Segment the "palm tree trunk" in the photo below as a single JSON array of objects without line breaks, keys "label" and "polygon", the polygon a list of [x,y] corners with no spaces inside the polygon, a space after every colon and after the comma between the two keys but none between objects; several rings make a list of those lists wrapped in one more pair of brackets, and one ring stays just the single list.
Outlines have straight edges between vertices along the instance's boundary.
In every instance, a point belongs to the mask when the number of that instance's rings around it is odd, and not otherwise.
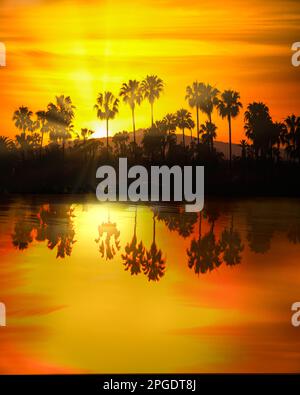
[{"label": "palm tree trunk", "polygon": [[109,147],[109,141],[108,132],[109,134],[108,127],[108,122],[109,122],[107,118],[106,121],[106,125],[107,139],[107,151]]},{"label": "palm tree trunk", "polygon": [[136,133],[135,122],[135,118],[134,109],[132,106],[132,118],[133,126],[133,130],[134,144],[136,144]]},{"label": "palm tree trunk", "polygon": [[199,128],[199,106],[197,106],[196,109],[196,116],[197,120],[196,118],[197,128],[197,143],[199,146],[200,141],[199,136],[200,133]]},{"label": "palm tree trunk", "polygon": [[183,145],[185,148],[185,135],[184,128],[182,129],[183,137]]},{"label": "palm tree trunk", "polygon": [[44,133],[42,130],[41,142],[40,149],[40,161],[42,157],[42,155],[43,141]]},{"label": "palm tree trunk", "polygon": [[151,103],[151,125],[153,126],[154,125],[154,121],[153,108],[153,103]]},{"label": "palm tree trunk", "polygon": [[229,132],[229,165],[231,170],[232,162],[232,140],[231,133],[232,135],[231,126],[231,117],[229,114],[228,118]]},{"label": "palm tree trunk", "polygon": [[63,163],[65,159],[65,139],[63,138],[62,146],[63,158]]}]

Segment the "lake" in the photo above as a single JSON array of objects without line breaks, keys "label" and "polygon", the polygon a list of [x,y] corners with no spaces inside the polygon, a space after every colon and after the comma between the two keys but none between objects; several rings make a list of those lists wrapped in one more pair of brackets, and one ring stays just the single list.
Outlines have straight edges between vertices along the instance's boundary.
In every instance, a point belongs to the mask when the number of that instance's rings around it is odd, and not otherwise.
[{"label": "lake", "polygon": [[7,327],[0,327],[0,373],[47,373],[238,372],[300,372],[300,329],[291,325],[291,305],[300,299],[300,201],[291,199],[207,200],[201,214],[185,213],[184,207],[132,205],[96,202],[93,197],[61,196],[14,196],[0,199],[0,301],[6,305]]}]

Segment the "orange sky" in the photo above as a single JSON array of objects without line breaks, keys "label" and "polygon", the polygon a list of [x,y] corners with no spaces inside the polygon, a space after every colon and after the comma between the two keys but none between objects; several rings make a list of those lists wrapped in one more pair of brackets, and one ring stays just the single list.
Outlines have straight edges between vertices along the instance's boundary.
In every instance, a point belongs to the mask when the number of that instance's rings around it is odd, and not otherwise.
[{"label": "orange sky", "polygon": [[[93,0],[89,1],[47,0],[0,0],[0,38],[7,46],[7,67],[0,70],[0,134],[14,136],[16,131],[11,120],[13,111],[20,105],[27,105],[34,111],[42,109],[58,94],[70,95],[77,108],[76,113],[75,128],[88,127],[97,131],[99,136],[104,134],[104,124],[97,120],[93,107],[98,92],[108,89],[118,94],[121,84],[129,79],[141,79],[147,74],[157,74],[165,81],[166,87],[163,96],[155,106],[155,118],[160,118],[166,113],[187,105],[184,100],[186,86],[197,79],[215,85],[221,90],[231,88],[239,91],[244,105],[254,100],[265,101],[269,106],[272,114],[276,120],[282,120],[288,113],[299,112],[300,97],[299,93],[300,69],[291,66],[291,44],[300,40],[300,4],[298,0],[253,1],[245,3],[234,0],[223,1],[171,0]],[[122,104],[118,118],[111,123],[110,132],[121,130],[131,130],[131,121],[129,108]],[[137,111],[137,127],[148,127],[150,119],[149,106],[145,103]],[[227,140],[227,126],[215,113],[212,118],[218,125],[218,140]],[[233,141],[237,142],[243,137],[242,116],[234,124]],[[202,113],[201,122],[206,119]]]}]

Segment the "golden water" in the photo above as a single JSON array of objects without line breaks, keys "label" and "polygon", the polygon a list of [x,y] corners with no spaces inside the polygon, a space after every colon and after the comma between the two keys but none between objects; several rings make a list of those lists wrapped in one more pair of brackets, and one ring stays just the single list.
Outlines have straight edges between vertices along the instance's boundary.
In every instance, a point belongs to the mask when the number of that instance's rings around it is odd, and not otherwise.
[{"label": "golden water", "polygon": [[101,204],[90,198],[62,197],[48,197],[8,198],[0,202],[0,301],[5,303],[7,311],[7,327],[0,327],[0,373],[73,373],[82,372],[103,373],[124,372],[294,372],[300,370],[300,329],[291,325],[291,304],[300,299],[300,204],[297,200],[277,199],[262,199],[227,202],[220,200],[208,201],[201,215],[185,214],[183,208],[134,206],[115,204]]}]

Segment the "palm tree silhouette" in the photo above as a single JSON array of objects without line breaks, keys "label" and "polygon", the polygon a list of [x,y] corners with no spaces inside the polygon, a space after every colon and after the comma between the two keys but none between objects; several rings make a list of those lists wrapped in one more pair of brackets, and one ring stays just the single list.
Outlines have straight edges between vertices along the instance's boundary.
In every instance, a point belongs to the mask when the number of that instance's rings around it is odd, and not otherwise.
[{"label": "palm tree silhouette", "polygon": [[173,133],[175,133],[177,125],[177,119],[175,114],[169,113],[165,115],[162,121],[164,122],[166,129],[169,135]]},{"label": "palm tree silhouette", "polygon": [[162,79],[161,79],[156,75],[147,75],[145,79],[143,80],[141,85],[143,94],[143,97],[149,101],[151,108],[151,124],[153,127],[154,121],[153,108],[155,100],[159,98],[164,88],[164,85]]},{"label": "palm tree silhouette", "polygon": [[269,109],[264,103],[260,102],[253,102],[248,105],[244,116],[245,122],[245,126],[244,126],[246,137],[253,142],[253,146],[255,153],[256,159],[260,152],[263,156],[265,154],[269,145],[269,138],[268,131],[272,125],[271,116],[270,118]]},{"label": "palm tree silhouette", "polygon": [[148,276],[148,281],[158,281],[164,276],[165,272],[165,258],[164,258],[161,250],[157,248],[156,239],[156,230],[155,213],[153,216],[153,240],[151,245],[150,250],[146,250],[146,257],[143,263],[143,270],[144,274]]},{"label": "palm tree silhouette", "polygon": [[189,129],[189,130],[193,129],[195,125],[193,119],[192,121],[192,116],[190,112],[188,110],[184,109],[181,109],[176,112],[177,125],[182,131],[183,141],[183,145],[185,148],[185,129]]},{"label": "palm tree silhouette", "polygon": [[247,152],[248,144],[245,139],[242,139],[240,142],[239,147],[240,145],[241,151],[241,157],[244,161],[245,160],[247,156]]},{"label": "palm tree silhouette", "polygon": [[240,108],[242,108],[242,103],[238,100],[240,99],[240,95],[238,92],[230,90],[225,90],[221,95],[221,100],[218,101],[217,107],[222,118],[227,118],[228,122],[229,134],[229,165],[231,169],[232,161],[232,129],[231,120],[237,117],[240,111]]},{"label": "palm tree silhouette", "polygon": [[72,137],[73,130],[73,126],[72,122],[75,115],[74,111],[75,107],[72,103],[70,96],[65,97],[64,95],[60,95],[55,97],[55,103],[49,103],[47,107],[46,117],[48,122],[47,127],[49,130],[50,140],[57,142],[62,142],[63,157],[65,152],[65,147],[66,141]]},{"label": "palm tree silhouette", "polygon": [[216,132],[217,128],[215,124],[211,122],[207,121],[206,122],[206,123],[201,125],[202,133],[202,138],[203,142],[209,145],[211,150],[212,152],[214,148],[214,144],[213,142],[217,135]]},{"label": "palm tree silhouette", "polygon": [[219,98],[218,100],[219,91],[218,89],[214,87],[209,84],[204,84],[201,88],[203,92],[202,93],[202,99],[200,102],[200,110],[208,116],[208,119],[211,124],[212,122],[212,114],[214,107],[218,106]]},{"label": "palm tree silhouette", "polygon": [[203,103],[204,95],[204,91],[205,85],[196,81],[194,82],[193,82],[192,86],[188,86],[186,89],[186,94],[185,99],[189,101],[188,102],[191,108],[196,108],[196,114],[197,136],[197,140],[198,146],[200,142],[199,137],[200,132],[199,115],[200,108]]},{"label": "palm tree silhouette", "polygon": [[23,106],[21,106],[14,112],[13,117],[13,121],[15,122],[15,126],[25,135],[26,135],[26,131],[28,131],[32,132],[34,129],[34,123],[32,119],[31,118],[33,114],[34,113],[28,109],[30,108]]},{"label": "palm tree silhouette", "polygon": [[125,249],[125,253],[121,255],[124,262],[125,270],[130,271],[131,275],[136,275],[140,273],[143,266],[145,262],[145,248],[141,240],[139,244],[137,241],[136,231],[137,225],[137,207],[135,207],[134,233],[131,242],[126,244]]},{"label": "palm tree silhouette", "polygon": [[41,158],[43,146],[44,134],[49,132],[49,125],[47,121],[47,112],[42,110],[37,112],[36,113],[37,118],[37,122],[38,128],[40,129],[41,135],[40,152],[40,156]]},{"label": "palm tree silhouette", "polygon": [[164,158],[165,153],[165,149],[168,135],[167,135],[165,130],[160,128],[156,122],[155,125],[144,132],[144,135],[142,141],[142,145],[145,153],[150,159],[152,163],[155,159],[160,157]]},{"label": "palm tree silhouette", "polygon": [[135,106],[141,104],[143,98],[142,89],[140,84],[139,81],[135,80],[129,80],[128,85],[127,83],[123,83],[120,93],[120,96],[123,97],[123,101],[129,105],[131,109],[132,113],[133,132],[134,140],[134,144],[136,144],[136,136],[135,115]]},{"label": "palm tree silhouette", "polygon": [[115,98],[115,97],[112,92],[107,91],[103,93],[99,93],[97,99],[97,103],[94,107],[97,111],[97,117],[102,120],[106,120],[107,145],[107,150],[109,147],[109,120],[113,120],[118,112],[119,100],[120,99]]},{"label": "palm tree silhouette", "polygon": [[12,151],[15,147],[15,145],[13,141],[8,137],[4,136],[0,136],[0,153],[1,155],[5,155],[7,152]]},{"label": "palm tree silhouette", "polygon": [[229,229],[225,228],[221,234],[220,243],[221,250],[223,253],[223,261],[228,265],[232,266],[241,263],[241,257],[240,253],[243,251],[244,247],[241,242],[241,238],[238,231],[234,230],[233,221],[233,213],[231,219],[231,224]]},{"label": "palm tree silhouette", "polygon": [[285,119],[286,131],[286,142],[287,144],[286,151],[289,156],[294,158],[297,154],[298,152],[298,156],[299,158],[300,138],[300,117],[298,117],[294,114],[292,114]]},{"label": "palm tree silhouette", "polygon": [[22,154],[23,160],[25,160],[26,154],[26,152],[30,145],[30,139],[27,135],[26,137],[26,131],[34,132],[35,128],[35,124],[31,117],[32,117],[33,113],[29,109],[28,107],[22,106],[21,105],[13,114],[13,120],[15,124],[15,125],[21,132],[21,134],[16,136],[16,139],[18,143],[22,150]]},{"label": "palm tree silhouette", "polygon": [[114,135],[112,139],[112,141],[115,146],[115,151],[118,157],[122,157],[127,156],[127,152],[128,146],[127,148],[127,143],[129,140],[129,136],[128,132],[124,131],[123,132],[119,132]]}]

